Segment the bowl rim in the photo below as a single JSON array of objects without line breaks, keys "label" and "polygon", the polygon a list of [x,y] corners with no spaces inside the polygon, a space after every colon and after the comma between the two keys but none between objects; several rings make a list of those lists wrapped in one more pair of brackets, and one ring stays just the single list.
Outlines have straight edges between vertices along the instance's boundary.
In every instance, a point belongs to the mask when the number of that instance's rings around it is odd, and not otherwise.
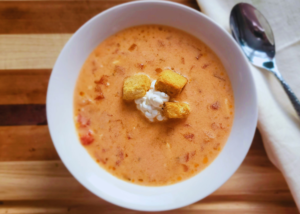
[{"label": "bowl rim", "polygon": [[[155,3],[167,5],[171,5],[183,8],[189,12],[198,14],[203,18],[209,21],[210,24],[220,29],[223,33],[227,35],[228,37],[237,48],[240,54],[244,58],[245,64],[249,69],[250,80],[250,84],[253,89],[254,104],[252,105],[256,106],[254,114],[254,119],[256,125],[257,120],[258,115],[257,102],[257,96],[255,88],[254,79],[248,62],[245,56],[240,48],[230,34],[223,28],[209,17],[194,9],[184,5],[178,3],[166,1],[154,0],[141,0],[139,1],[134,1],[126,3],[121,4],[110,8],[96,15],[89,20],[84,24],[75,32],[64,46],[59,55],[53,68],[54,72],[57,68],[58,60],[61,56],[65,49],[72,44],[74,38],[81,30],[87,26],[96,19],[97,19],[107,13],[109,13],[116,9],[126,6],[136,4],[140,4]],[[179,204],[168,208],[159,209],[138,208],[116,201],[105,198],[102,194],[101,196],[93,189],[79,178],[76,174],[71,168],[58,148],[58,147],[53,139],[53,131],[50,124],[50,112],[48,104],[49,102],[50,85],[53,85],[53,72],[52,72],[49,80],[47,93],[46,104],[46,111],[50,135],[57,152],[62,161],[68,170],[76,179],[78,181],[87,189],[98,197],[100,197],[104,200],[119,206],[130,209],[142,211],[160,211],[171,210],[179,208],[194,203],[200,199]],[[209,195],[222,186],[236,171],[240,166],[245,158],[248,152],[253,140],[256,128],[256,126],[255,126],[251,133],[252,139],[243,158],[240,162],[230,174],[217,186],[210,191]],[[173,184],[175,185],[179,183]]]}]

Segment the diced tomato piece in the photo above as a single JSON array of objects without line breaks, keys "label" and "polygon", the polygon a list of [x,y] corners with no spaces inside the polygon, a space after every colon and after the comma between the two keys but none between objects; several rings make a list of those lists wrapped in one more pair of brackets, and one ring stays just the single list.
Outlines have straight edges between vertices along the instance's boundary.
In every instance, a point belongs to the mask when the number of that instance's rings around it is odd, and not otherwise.
[{"label": "diced tomato piece", "polygon": [[92,142],[93,144],[94,138],[91,132],[88,132],[87,134],[80,137],[80,142],[81,140],[82,145],[86,146],[91,144]]},{"label": "diced tomato piece", "polygon": [[120,150],[117,156],[122,160],[124,159],[124,154],[122,150]]},{"label": "diced tomato piece", "polygon": [[102,75],[102,78],[101,76],[100,80],[95,81],[96,84],[101,84],[107,86],[108,81],[108,77],[110,77],[106,75]]},{"label": "diced tomato piece", "polygon": [[194,134],[190,133],[186,133],[185,135],[184,133],[184,136],[187,140],[192,141],[194,138]]},{"label": "diced tomato piece", "polygon": [[188,153],[184,156],[185,162],[187,162],[189,161],[189,153]]},{"label": "diced tomato piece", "polygon": [[205,64],[201,67],[204,69],[208,67],[209,65],[210,64]]},{"label": "diced tomato piece", "polygon": [[97,96],[96,95],[95,100],[101,100],[105,98],[103,95],[104,94],[101,94]]},{"label": "diced tomato piece", "polygon": [[211,105],[211,107],[213,110],[218,110],[220,108],[220,104],[218,101],[214,103]]},{"label": "diced tomato piece", "polygon": [[116,164],[118,166],[120,166],[121,163],[124,159],[124,154],[122,150],[120,148],[116,156],[118,157],[118,161],[117,159]]},{"label": "diced tomato piece", "polygon": [[101,88],[98,84],[95,89],[95,92],[97,92],[97,97],[96,95],[95,100],[100,100],[105,98]]}]

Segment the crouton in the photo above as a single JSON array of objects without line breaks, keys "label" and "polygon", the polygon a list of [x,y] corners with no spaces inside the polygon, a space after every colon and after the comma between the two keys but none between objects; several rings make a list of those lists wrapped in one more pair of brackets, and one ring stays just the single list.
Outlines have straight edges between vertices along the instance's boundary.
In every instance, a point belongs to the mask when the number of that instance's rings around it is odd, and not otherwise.
[{"label": "crouton", "polygon": [[150,88],[151,84],[151,82],[148,76],[142,74],[138,74],[136,75],[135,75],[125,78],[123,88],[123,99],[128,101],[136,99],[143,97]]},{"label": "crouton", "polygon": [[167,94],[171,97],[174,97],[181,93],[181,92],[183,88],[186,84],[187,83],[187,79],[179,74],[171,70],[164,70],[164,71],[160,73],[155,85],[155,89],[159,91],[163,92]]},{"label": "crouton", "polygon": [[166,102],[164,105],[163,112],[165,117],[166,116],[168,118],[186,118],[190,113],[190,108],[188,104],[187,103],[173,102]]}]

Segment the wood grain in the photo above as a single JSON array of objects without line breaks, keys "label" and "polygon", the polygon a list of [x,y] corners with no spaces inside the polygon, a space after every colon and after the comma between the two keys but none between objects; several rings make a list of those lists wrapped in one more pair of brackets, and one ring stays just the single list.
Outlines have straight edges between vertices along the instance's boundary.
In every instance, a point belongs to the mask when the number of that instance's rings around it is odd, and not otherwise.
[{"label": "wood grain", "polygon": [[46,95],[48,83],[51,71],[50,69],[44,70],[36,70],[30,69],[32,70],[0,70],[0,105],[9,104],[45,104],[46,100]]},{"label": "wood grain", "polygon": [[[35,213],[35,214],[54,213],[74,213],[78,214],[95,213],[131,214],[144,213],[136,211],[130,210],[115,206],[106,202],[98,200],[98,201],[84,202],[77,200],[40,200],[38,201],[23,201],[17,202],[5,201],[0,208],[0,214],[5,213],[26,213],[30,214]],[[250,202],[238,200],[222,201],[211,198],[207,198],[190,206],[175,210],[176,211],[158,212],[155,213],[167,214],[174,213],[183,214],[187,213],[192,214],[207,213],[211,214],[220,213],[224,214],[241,213],[265,213],[280,214],[278,213],[295,214],[299,212],[290,204],[285,202],[283,203],[266,203],[258,201],[252,201]]]},{"label": "wood grain", "polygon": [[[104,10],[119,4],[129,2],[126,0],[108,0],[86,1],[50,1],[0,1],[0,34],[21,34],[44,33],[73,33],[82,25],[91,18]],[[177,0],[176,2],[189,6],[196,9],[199,9],[195,0]]]},{"label": "wood grain", "polygon": [[[41,34],[37,35],[33,34],[24,34],[22,35],[0,35],[0,70],[13,69],[52,69],[53,66],[61,50],[72,34]],[[0,7],[1,9],[1,2]]]},{"label": "wood grain", "polygon": [[[116,210],[120,212],[125,210],[113,206],[98,198],[81,186],[69,173],[60,161],[42,161],[28,162],[4,162],[0,163],[0,199],[9,206],[9,201],[16,201],[20,200],[27,201],[35,201],[40,200],[44,201],[55,200],[60,201],[56,206],[62,205],[70,207],[72,203],[80,206],[99,206],[103,208],[108,211]],[[243,165],[222,187],[202,201],[184,208],[180,210],[189,212],[204,210],[217,212],[236,211],[240,212],[247,211],[255,212],[268,211],[274,211],[271,213],[286,211],[290,211],[287,213],[296,213],[296,209],[290,197],[288,189],[280,172],[274,168],[267,170],[264,167]],[[47,206],[47,204],[40,203],[39,206]],[[29,206],[33,211],[35,207]],[[62,213],[65,209],[60,208]],[[53,205],[49,207],[53,210]]]},{"label": "wood grain", "polygon": [[[69,200],[76,199],[88,202],[91,200],[98,201],[99,199],[85,189],[73,178],[60,161],[41,161],[44,160],[58,160],[58,157],[54,149],[46,126],[40,127],[32,126],[26,127],[0,127],[0,141],[5,143],[0,149],[0,156],[2,159],[0,163],[0,200],[10,201],[15,200],[56,200],[60,199]],[[279,202],[285,202],[292,205],[293,201],[290,193],[282,174],[271,164],[262,148],[261,139],[258,131],[249,153],[241,166],[235,174],[219,189],[209,197],[212,201],[216,200],[223,201],[235,201],[239,200],[244,201],[255,201],[272,203]],[[19,141],[23,141],[22,145],[17,145]],[[11,160],[27,160],[17,162]],[[31,160],[42,160],[40,161],[29,161]],[[6,138],[11,140],[2,140]],[[20,133],[17,135],[12,133]],[[9,162],[2,162],[9,160]]]},{"label": "wood grain", "polygon": [[[47,126],[10,126],[8,127],[0,127],[0,165],[4,161],[21,161],[46,160],[58,160],[59,158],[50,137],[49,131]],[[0,172],[0,177],[4,176]]]}]

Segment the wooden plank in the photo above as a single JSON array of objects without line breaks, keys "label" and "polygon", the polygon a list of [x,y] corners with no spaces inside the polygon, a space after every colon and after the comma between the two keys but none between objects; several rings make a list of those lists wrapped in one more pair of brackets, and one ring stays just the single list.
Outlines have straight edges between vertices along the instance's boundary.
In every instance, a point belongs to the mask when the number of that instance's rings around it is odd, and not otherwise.
[{"label": "wooden plank", "polygon": [[[61,50],[72,34],[41,34],[37,35],[33,34],[23,35],[0,35],[0,70],[13,69],[51,69],[53,66]],[[1,9],[1,2],[0,7]]]},{"label": "wooden plank", "polygon": [[46,95],[48,83],[51,71],[50,69],[42,70],[34,70],[0,70],[0,105],[9,104],[45,104],[46,100]]},{"label": "wooden plank", "polygon": [[[17,213],[64,213],[66,212],[81,213],[100,211],[104,213],[108,212],[121,213],[129,213],[136,212],[117,207],[106,202],[98,198],[88,191],[73,178],[60,161],[22,161],[18,162],[0,162],[0,213],[10,212]],[[254,142],[245,161],[235,174],[219,189],[205,199],[195,204],[176,211],[176,213],[195,213],[198,211],[204,211],[208,213],[233,213],[250,212],[257,213],[262,212],[283,213],[297,213],[296,208],[291,195],[284,179],[281,174],[268,160],[265,153],[262,149],[261,138],[257,131]],[[51,159],[48,155],[52,153],[52,159],[56,154],[49,136],[47,126],[39,127],[29,126],[27,127],[0,127],[0,142],[5,142],[0,144],[0,157],[3,158],[24,160],[39,159]],[[30,148],[34,145],[35,151]]]},{"label": "wooden plank", "polygon": [[[39,199],[68,199],[76,194],[76,198],[86,197],[85,193],[85,189],[80,189],[77,193],[73,193],[71,189],[74,187],[78,187],[78,184],[73,177],[69,174],[60,161],[37,161],[35,162],[4,162],[0,163],[0,172],[1,176],[0,185],[0,199],[15,200],[25,199],[30,200]],[[292,199],[287,186],[282,175],[275,167],[270,164],[258,164],[249,160],[244,162],[235,174],[230,179],[230,180],[213,194],[215,196],[221,196],[225,195],[234,196],[240,196],[255,195],[258,197],[262,197],[279,198],[283,200],[290,200]],[[19,179],[28,179],[29,183],[24,183]],[[265,156],[260,158],[265,162],[269,161]],[[44,194],[44,192],[49,188],[51,192]],[[15,191],[5,191],[13,188]],[[60,190],[64,192],[64,194],[59,194]],[[28,188],[23,188],[25,184]],[[53,182],[56,180],[62,182]],[[251,157],[251,153],[247,157]],[[73,187],[69,190],[70,186]],[[44,185],[45,181],[47,185]],[[62,177],[65,179],[60,179]],[[64,183],[69,183],[65,185]]]},{"label": "wooden plank", "polygon": [[[54,146],[50,137],[49,131],[47,126],[11,126],[9,127],[0,127],[0,161],[17,161],[50,160],[60,160]],[[0,178],[2,175],[0,171]]]},{"label": "wooden plank", "polygon": [[[0,214],[5,213],[26,213],[30,214],[35,213],[35,214],[54,213],[76,213],[80,214],[93,213],[100,213],[129,214],[144,213],[126,209],[104,202],[101,198],[98,202],[88,203],[77,201],[76,202],[67,200],[51,201],[13,201],[3,202],[2,206],[0,206]],[[296,208],[292,204],[287,202],[281,203],[259,202],[261,201],[250,202],[237,200],[227,201],[209,201],[205,199],[194,204],[174,211],[158,212],[164,214],[176,213],[181,214],[194,214],[203,212],[211,214],[216,213],[228,214],[235,213],[270,213],[274,214],[279,213],[285,213],[294,214],[298,213]]]},{"label": "wooden plank", "polygon": [[[105,213],[111,211],[118,213],[125,212],[131,213],[131,211],[116,207],[96,197],[79,184],[69,173],[60,161],[36,161],[34,162],[4,162],[0,163],[0,201],[2,201],[1,212],[14,211],[24,213],[48,211],[48,213],[55,211],[62,213],[69,209],[76,213],[80,213],[94,208]],[[295,206],[290,194],[287,186],[280,172],[273,167],[267,170],[261,166],[254,166],[242,165],[238,171],[219,189],[202,201],[177,211],[188,213],[196,211],[206,211],[219,213],[246,212],[261,212],[266,211],[274,213],[281,213],[285,211],[288,213],[297,213]],[[18,200],[24,201],[19,204]]]},{"label": "wooden plank", "polygon": [[[23,29],[17,26],[14,16],[20,17],[19,13],[26,14],[33,8],[37,7],[35,12],[31,12],[36,16],[36,21],[48,30],[46,23],[42,22],[42,15],[50,16],[51,12],[51,7],[53,7],[57,4],[70,4],[71,9],[65,5],[64,7],[57,6],[56,9],[61,7],[61,11],[57,14],[59,22],[55,27],[60,26],[62,21],[68,19],[61,17],[69,13],[72,8],[73,2],[63,1],[58,1],[52,2],[45,1],[41,2],[0,2],[0,34],[4,34],[5,35],[0,35],[0,70],[15,69],[52,69],[57,58],[61,50],[72,34],[12,34],[5,34],[10,31],[5,29],[1,24],[4,21],[6,27],[12,27],[12,29]],[[91,14],[89,10],[94,10],[93,3],[90,2],[91,5],[85,1],[78,2],[75,2],[74,5],[79,4],[82,5],[75,9],[79,11],[85,8],[82,4],[87,4],[87,14]],[[102,6],[108,4],[116,4],[117,1],[109,2],[111,1],[94,1],[101,4]],[[12,32],[10,33],[51,33],[42,31],[37,32],[29,30],[28,31]],[[188,6],[193,2],[196,6],[196,2],[192,1],[187,3],[182,0],[178,0],[179,3],[185,2]],[[25,8],[19,11],[18,6],[25,4]],[[82,17],[73,11],[71,16]],[[23,27],[30,28],[28,24],[21,22]],[[7,19],[14,20],[14,23],[8,23]],[[54,17],[50,17],[49,22],[53,22]],[[72,26],[69,22],[65,26]],[[80,25],[71,31],[74,32]],[[41,10],[44,8],[47,12]],[[7,10],[6,12],[1,11],[2,10]],[[36,15],[41,12],[43,14]],[[11,3],[15,6],[10,6]],[[50,8],[47,7],[48,4]]]},{"label": "wooden plank", "polygon": [[[11,127],[0,127],[0,161],[23,161],[46,160],[58,160],[59,158],[51,140],[47,126],[13,126]],[[248,178],[245,179],[245,174],[249,173],[248,170],[255,173],[252,182],[254,182],[258,175],[262,175],[259,179],[268,179],[273,180],[274,184],[271,189],[271,193],[276,195],[279,192],[282,197],[292,198],[281,175],[272,177],[274,172],[278,174],[278,173],[268,159],[262,147],[261,138],[258,131],[255,136],[254,144],[252,146],[247,156],[239,170],[240,174],[235,175],[236,182],[240,185],[247,185]],[[223,187],[229,191],[230,193],[232,189],[238,188],[236,183],[232,182]],[[257,188],[265,188],[260,185],[260,180],[257,180]],[[269,191],[269,187],[273,184],[271,182],[267,187],[266,191]],[[268,173],[266,175],[262,173]],[[255,186],[251,187],[255,189]],[[251,173],[249,176],[252,177]]]},{"label": "wooden plank", "polygon": [[[82,200],[93,200],[94,196],[82,187],[67,171],[61,162],[57,161],[50,161],[48,162],[41,161],[37,162],[4,162],[0,163],[0,170],[1,174],[0,181],[0,200],[26,200],[49,199],[70,199],[74,198]],[[262,172],[252,172],[255,167],[243,166],[241,168],[229,181],[212,195],[225,196],[229,195],[242,196],[246,197],[247,195],[254,196],[258,199],[263,199],[269,197],[282,200],[292,200],[287,195],[289,192],[282,176],[278,171],[273,168]]]},{"label": "wooden plank", "polygon": [[10,126],[31,125],[47,125],[46,110],[46,106],[43,104],[39,104],[31,105],[33,104],[29,105],[0,105],[0,126]]},{"label": "wooden plank", "polygon": [[[108,0],[86,1],[69,1],[65,0],[57,1],[44,0],[42,1],[0,1],[0,34],[16,34],[49,33],[73,33],[82,25],[91,18],[101,12],[116,5],[127,2],[129,0]],[[177,0],[175,1],[199,10],[197,3],[193,0]]]},{"label": "wooden plank", "polygon": [[19,162],[0,162],[0,200],[31,200],[54,199],[70,199],[75,198],[83,200],[87,200],[96,197],[88,191],[73,178],[60,161],[21,161]]},{"label": "wooden plank", "polygon": [[260,202],[254,201],[256,202],[244,201],[214,201],[210,203],[206,203],[200,201],[200,202],[187,207],[182,209],[183,210],[187,210],[189,214],[192,211],[205,211],[205,213],[260,213],[273,213],[271,214],[280,213],[298,213],[297,209],[296,208],[293,203],[287,202],[280,203],[276,202]]}]

